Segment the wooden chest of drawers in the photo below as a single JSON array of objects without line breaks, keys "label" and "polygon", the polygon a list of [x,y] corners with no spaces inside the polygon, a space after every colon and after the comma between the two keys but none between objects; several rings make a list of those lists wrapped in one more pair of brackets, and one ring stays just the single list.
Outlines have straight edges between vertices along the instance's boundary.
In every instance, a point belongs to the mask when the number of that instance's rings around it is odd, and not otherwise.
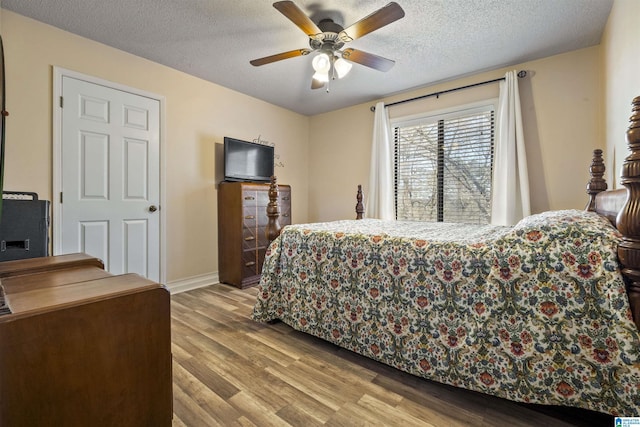
[{"label": "wooden chest of drawers", "polygon": [[[220,282],[243,288],[257,284],[259,280],[266,250],[269,243],[267,238],[265,229],[268,222],[266,211],[269,200],[268,196],[269,184],[236,182],[223,182],[219,184],[218,195],[218,232],[219,274]],[[282,226],[291,224],[291,190],[289,185],[278,185],[279,197],[278,201],[280,213],[279,221]]]}]

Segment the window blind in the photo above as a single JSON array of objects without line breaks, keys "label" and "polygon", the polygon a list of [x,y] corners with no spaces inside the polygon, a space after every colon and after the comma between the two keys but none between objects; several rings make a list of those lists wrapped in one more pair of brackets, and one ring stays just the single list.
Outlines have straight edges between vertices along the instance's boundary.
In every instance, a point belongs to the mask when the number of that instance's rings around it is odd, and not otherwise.
[{"label": "window blind", "polygon": [[466,110],[451,114],[430,117],[420,120],[394,126],[395,158],[395,187],[396,217],[400,220],[458,222],[485,224],[490,220],[492,166],[493,160],[494,122],[494,109],[492,105],[480,109]]}]

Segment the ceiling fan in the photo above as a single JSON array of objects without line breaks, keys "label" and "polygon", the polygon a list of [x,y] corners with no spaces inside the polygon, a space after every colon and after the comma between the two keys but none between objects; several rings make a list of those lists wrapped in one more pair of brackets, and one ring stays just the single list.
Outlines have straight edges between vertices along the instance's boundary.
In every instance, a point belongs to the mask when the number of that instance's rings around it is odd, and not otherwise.
[{"label": "ceiling fan", "polygon": [[315,51],[320,52],[314,58],[312,62],[315,72],[312,79],[311,89],[317,89],[327,85],[330,79],[341,78],[345,76],[351,68],[353,62],[384,72],[390,70],[396,61],[352,48],[341,50],[345,44],[372,32],[405,16],[404,11],[396,2],[391,2],[345,29],[331,19],[323,19],[316,24],[297,6],[291,1],[278,1],[272,5],[302,30],[309,38],[310,48],[297,49],[249,61],[252,65],[259,66],[290,58],[307,55]]}]

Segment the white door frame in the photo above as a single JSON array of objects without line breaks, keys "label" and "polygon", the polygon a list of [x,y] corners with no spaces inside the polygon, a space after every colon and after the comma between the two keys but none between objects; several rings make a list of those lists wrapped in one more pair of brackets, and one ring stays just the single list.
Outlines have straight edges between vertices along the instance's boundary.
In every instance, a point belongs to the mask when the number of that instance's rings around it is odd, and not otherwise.
[{"label": "white door frame", "polygon": [[62,229],[61,214],[62,208],[60,198],[62,187],[62,112],[60,106],[60,99],[62,95],[62,80],[64,76],[153,99],[159,101],[160,111],[160,132],[159,139],[160,161],[160,208],[158,212],[160,216],[160,249],[159,260],[160,268],[159,275],[161,284],[166,284],[166,217],[165,213],[166,199],[166,187],[165,122],[165,97],[156,94],[98,78],[55,66],[53,66],[53,97],[52,101],[53,121],[53,173],[52,196],[52,233],[53,255],[58,255],[62,253],[62,240],[58,237]]}]

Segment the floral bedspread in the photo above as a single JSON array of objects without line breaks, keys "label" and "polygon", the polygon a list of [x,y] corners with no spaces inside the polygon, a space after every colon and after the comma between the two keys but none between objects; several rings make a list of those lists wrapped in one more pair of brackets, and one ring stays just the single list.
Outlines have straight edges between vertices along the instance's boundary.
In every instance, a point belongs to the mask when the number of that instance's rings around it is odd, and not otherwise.
[{"label": "floral bedspread", "polygon": [[407,372],[439,382],[518,401],[580,407],[623,416],[640,416],[640,334],[632,321],[628,301],[616,257],[619,233],[597,214],[568,209],[533,215],[510,227],[357,220],[287,226],[269,248],[252,317],[261,322],[279,319],[293,327]]}]

